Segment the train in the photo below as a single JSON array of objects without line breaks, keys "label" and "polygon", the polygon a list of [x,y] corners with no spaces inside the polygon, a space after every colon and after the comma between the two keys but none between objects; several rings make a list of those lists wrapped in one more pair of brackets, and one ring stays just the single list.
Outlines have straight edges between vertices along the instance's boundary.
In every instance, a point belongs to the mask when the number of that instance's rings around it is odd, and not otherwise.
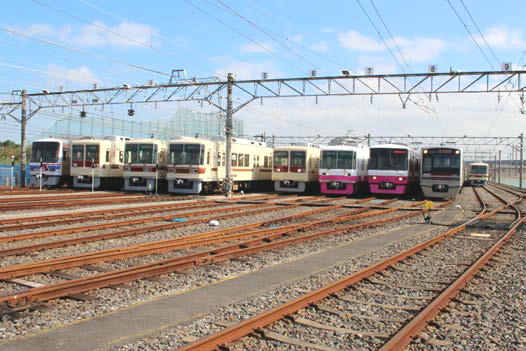
[{"label": "train", "polygon": [[123,173],[125,142],[130,140],[130,138],[121,136],[108,136],[101,139],[97,139],[90,137],[84,137],[71,142],[72,157],[71,158],[71,175],[73,182],[73,187],[78,188],[90,188],[99,189],[100,187],[121,189],[123,185]]},{"label": "train", "polygon": [[167,158],[167,154],[168,142],[159,140],[158,139],[134,139],[125,141],[123,175],[124,187],[124,191],[162,192],[166,190]]},{"label": "train", "polygon": [[321,147],[321,152],[319,172],[319,177],[320,191],[322,194],[345,195],[350,195],[365,192],[367,187],[367,168],[370,151],[368,147],[363,145],[351,146],[341,145],[335,146],[325,146]]},{"label": "train", "polygon": [[[169,142],[167,172],[168,191],[172,193],[194,194],[207,193],[219,190],[223,187],[223,180],[226,175],[226,148],[223,140],[211,140],[183,137]],[[233,138],[232,149],[231,167],[233,182],[233,190],[263,189],[265,184],[270,182],[272,167],[272,149],[265,144],[267,143],[237,138]]]},{"label": "train", "polygon": [[65,185],[71,185],[70,168],[70,159],[71,153],[69,140],[53,138],[46,138],[33,141],[29,166],[30,177],[29,182],[30,187],[55,187]]},{"label": "train", "polygon": [[274,152],[272,174],[272,181],[274,184],[274,190],[278,192],[287,192],[302,193],[310,191],[316,191],[319,173],[320,149],[312,144],[298,144],[300,145],[283,146],[275,147]]},{"label": "train", "polygon": [[489,180],[489,164],[485,163],[471,163],[468,168],[467,177],[467,183],[472,186],[485,186]]},{"label": "train", "polygon": [[[233,190],[268,189],[272,187],[277,192],[290,192],[294,193],[317,192],[329,195],[350,195],[362,193],[402,195],[416,191],[419,183],[423,194],[429,198],[454,198],[461,188],[463,177],[463,155],[461,149],[454,147],[423,147],[420,153],[403,144],[386,144],[369,147],[364,145],[340,145],[319,147],[309,144],[269,147],[263,142],[237,138],[233,138],[231,163],[232,167]],[[155,192],[167,192],[179,194],[198,194],[211,193],[223,188],[226,174],[226,148],[224,140],[182,137],[167,141],[152,139],[133,139],[117,136],[98,139],[85,137],[73,141],[51,138],[40,139],[33,142],[30,164],[30,186],[39,186],[52,187],[66,185],[82,188],[108,188],[128,191]],[[489,165],[482,163],[473,163],[466,177],[472,185],[485,185],[488,180]]]},{"label": "train", "polygon": [[422,149],[421,157],[422,161],[420,186],[425,197],[430,198],[454,198],[459,192],[462,186],[463,180],[463,154],[461,149],[454,147],[427,147]]},{"label": "train", "polygon": [[381,145],[376,145],[370,148],[370,154],[367,168],[367,172],[369,187],[369,191],[374,194],[382,194],[403,195],[414,191],[418,188],[419,176],[419,168],[420,158],[418,152],[405,145],[399,144],[383,144]]}]

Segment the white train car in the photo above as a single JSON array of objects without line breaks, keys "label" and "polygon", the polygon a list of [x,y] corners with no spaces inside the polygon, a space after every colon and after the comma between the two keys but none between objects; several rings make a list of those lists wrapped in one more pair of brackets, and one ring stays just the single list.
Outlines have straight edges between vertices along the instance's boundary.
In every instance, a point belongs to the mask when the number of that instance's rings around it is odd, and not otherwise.
[{"label": "white train car", "polygon": [[167,171],[166,164],[166,157],[168,142],[154,139],[134,139],[125,142],[124,163],[123,172],[124,186],[124,190],[129,191],[159,191],[163,191],[166,186],[166,175]]},{"label": "white train car", "polygon": [[109,136],[102,139],[97,139],[89,137],[76,140],[71,143],[72,154],[71,161],[71,173],[73,180],[73,186],[77,188],[95,188],[106,187],[118,189],[122,189],[125,141],[130,140],[130,138],[119,136]]},{"label": "white train car", "polygon": [[69,185],[71,181],[70,170],[70,142],[67,140],[52,138],[47,138],[34,141],[32,145],[32,149],[29,167],[30,179],[28,184],[32,187],[39,187],[41,183],[45,187],[55,187],[65,184]]},{"label": "white train car", "polygon": [[369,147],[362,145],[353,146],[345,145],[339,145],[335,146],[321,146],[321,158],[319,172],[320,193],[324,194],[349,195],[359,193],[367,187],[367,166],[369,158]]},{"label": "white train car", "polygon": [[418,189],[419,169],[419,156],[418,152],[405,145],[399,144],[383,144],[370,147],[370,156],[368,166],[368,180],[370,192],[374,194],[383,194],[402,195],[407,194]]},{"label": "white train car", "polygon": [[[225,145],[223,141],[183,137],[169,142],[167,170],[168,191],[173,193],[196,194],[203,192],[208,193],[221,189],[226,173],[226,158]],[[234,182],[234,190],[249,189],[269,183],[271,179],[272,155],[272,148],[267,147],[265,143],[237,138],[233,138],[232,151],[232,174]]]},{"label": "white train car", "polygon": [[489,164],[485,163],[470,163],[468,170],[468,183],[472,186],[485,186],[489,180]]},{"label": "white train car", "polygon": [[313,191],[317,188],[319,169],[320,149],[311,144],[306,144],[302,145],[297,145],[274,147],[274,163],[272,173],[272,179],[275,191],[282,192],[298,192]]},{"label": "white train car", "polygon": [[422,190],[425,196],[429,198],[455,198],[462,186],[463,178],[463,155],[461,149],[453,147],[430,147],[422,149],[421,186]]}]

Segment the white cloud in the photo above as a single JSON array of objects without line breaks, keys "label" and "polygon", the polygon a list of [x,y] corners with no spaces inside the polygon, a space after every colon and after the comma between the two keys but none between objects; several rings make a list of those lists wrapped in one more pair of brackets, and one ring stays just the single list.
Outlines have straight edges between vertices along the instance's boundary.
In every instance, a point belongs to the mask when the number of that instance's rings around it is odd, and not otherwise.
[{"label": "white cloud", "polygon": [[[521,28],[512,28],[505,26],[497,26],[486,29],[483,34],[485,38],[488,43],[492,48],[501,49],[524,49],[526,46],[526,39],[524,35],[524,30]],[[474,36],[479,43],[483,43],[483,39],[479,36]]]},{"label": "white cloud", "polygon": [[[447,48],[447,44],[443,39],[437,38],[416,37],[414,38],[396,37],[394,42],[391,40],[386,41],[387,46],[394,52],[398,59],[402,59],[396,49],[395,44],[399,47],[406,60],[410,62],[421,62],[428,61],[435,58],[443,51]],[[384,44],[372,37],[360,33],[354,30],[343,33],[337,34],[341,46],[354,51],[371,52],[383,52],[387,50]]]},{"label": "white cloud", "polygon": [[320,52],[327,52],[328,50],[328,44],[324,41],[320,41],[313,44],[312,44],[310,48],[315,51]]},{"label": "white cloud", "polygon": [[303,36],[299,34],[294,34],[296,35],[291,35],[288,39],[293,42],[296,43],[301,43],[303,40]]},{"label": "white cloud", "polygon": [[95,83],[101,81],[87,66],[83,66],[76,68],[68,68],[61,66],[53,64],[48,66],[46,70],[47,71],[47,75],[58,80],[64,80],[79,83]]},{"label": "white cloud", "polygon": [[353,30],[343,33],[338,34],[338,39],[342,47],[352,50],[361,51],[383,51],[384,47],[375,39],[365,35]]},{"label": "white cloud", "polygon": [[253,42],[249,42],[241,46],[240,50],[245,52],[260,53],[267,53],[274,52],[274,48],[273,47],[270,43],[266,42],[264,42],[257,44]]},{"label": "white cloud", "polygon": [[361,56],[357,58],[358,72],[360,74],[365,74],[365,67],[373,67],[374,71],[373,74],[381,74],[398,73],[398,67],[393,63],[388,63],[384,57],[372,56]]},{"label": "white cloud", "polygon": [[15,26],[11,27],[13,30],[34,36],[58,39],[69,44],[82,47],[105,47],[109,46],[130,47],[145,46],[139,43],[152,45],[152,36],[157,32],[151,27],[144,24],[129,22],[123,22],[114,26],[109,26],[100,21],[96,21],[91,25],[85,25],[78,27],[67,25],[61,27],[57,27],[47,24],[35,24],[25,27]]}]

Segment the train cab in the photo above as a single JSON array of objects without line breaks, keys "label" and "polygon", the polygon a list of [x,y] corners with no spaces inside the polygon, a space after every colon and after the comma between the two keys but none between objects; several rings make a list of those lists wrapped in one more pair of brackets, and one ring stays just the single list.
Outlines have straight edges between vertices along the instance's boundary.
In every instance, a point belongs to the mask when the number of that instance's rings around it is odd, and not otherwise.
[{"label": "train cab", "polygon": [[125,142],[131,138],[119,136],[110,136],[100,139],[85,137],[72,142],[71,174],[73,179],[73,186],[77,188],[95,188],[106,187],[110,188],[121,189],[122,187]]},{"label": "train cab", "polygon": [[317,190],[319,169],[320,149],[312,144],[305,144],[301,145],[282,146],[274,148],[274,160],[272,174],[272,179],[275,191],[282,192],[297,192],[295,193]]},{"label": "train cab", "polygon": [[161,140],[151,139],[134,139],[125,142],[123,174],[124,182],[124,190],[129,191],[146,191],[150,192],[155,191],[162,191],[166,185],[166,166],[167,142]]},{"label": "train cab", "polygon": [[472,186],[485,186],[489,180],[489,164],[485,163],[470,163],[468,170],[468,183]]},{"label": "train cab", "polygon": [[397,144],[387,144],[383,145],[376,145],[370,148],[370,155],[368,163],[368,177],[369,189],[371,193],[402,195],[408,193],[417,188],[419,176],[419,157],[418,152],[405,145]]},{"label": "train cab", "polygon": [[70,174],[70,143],[68,140],[52,138],[38,139],[32,143],[32,149],[29,167],[30,179],[28,184],[32,187],[39,187],[41,185],[45,187],[54,187],[70,183],[71,179]]},{"label": "train cab", "polygon": [[319,173],[320,193],[325,194],[350,195],[365,190],[367,182],[367,166],[369,158],[369,147],[362,145],[355,146],[341,145],[335,146],[325,146],[321,147],[321,152]]},{"label": "train cab", "polygon": [[429,198],[455,198],[461,188],[463,180],[463,155],[461,149],[453,147],[428,147],[422,149],[421,186],[424,195]]}]

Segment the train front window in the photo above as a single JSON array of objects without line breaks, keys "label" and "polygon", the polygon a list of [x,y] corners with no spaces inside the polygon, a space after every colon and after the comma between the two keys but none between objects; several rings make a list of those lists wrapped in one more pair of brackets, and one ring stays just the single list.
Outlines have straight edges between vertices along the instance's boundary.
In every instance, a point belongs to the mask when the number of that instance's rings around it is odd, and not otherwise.
[{"label": "train front window", "polygon": [[306,165],[306,152],[304,151],[291,151],[291,157],[290,165],[294,167],[303,167],[303,169]]},{"label": "train front window", "polygon": [[169,155],[170,164],[177,165],[204,165],[204,149],[203,145],[199,144],[171,144],[170,147],[170,157]]},{"label": "train front window", "polygon": [[473,165],[475,166],[471,166],[471,171],[470,169],[471,174],[473,174],[484,175],[488,173],[488,167],[483,165]]},{"label": "train front window", "polygon": [[370,150],[369,169],[378,170],[408,170],[408,150],[404,149],[375,148]]},{"label": "train front window", "polygon": [[138,163],[147,164],[155,164],[157,161],[157,145],[155,144],[138,144]]},{"label": "train front window", "polygon": [[58,162],[58,152],[60,145],[58,142],[33,142],[32,149],[31,158],[30,162],[39,162],[54,163]]},{"label": "train front window", "polygon": [[340,169],[355,169],[356,167],[356,153],[353,151],[338,151],[337,158],[337,168]]},{"label": "train front window", "polygon": [[72,148],[72,161],[84,161],[84,145],[73,145]]},{"label": "train front window", "polygon": [[274,166],[288,166],[288,151],[275,151],[274,154]]},{"label": "train front window", "polygon": [[454,150],[448,150],[428,150],[428,153],[423,155],[423,173],[443,174],[447,174],[460,175],[460,154],[453,154]]},{"label": "train front window", "polygon": [[137,163],[138,148],[138,144],[126,144],[125,147],[125,159],[124,163],[126,164],[130,164]]},{"label": "train front window", "polygon": [[99,162],[99,145],[86,145],[86,161],[90,161]]},{"label": "train front window", "polygon": [[322,155],[321,168],[324,169],[332,169],[337,168],[337,151],[322,151]]}]

